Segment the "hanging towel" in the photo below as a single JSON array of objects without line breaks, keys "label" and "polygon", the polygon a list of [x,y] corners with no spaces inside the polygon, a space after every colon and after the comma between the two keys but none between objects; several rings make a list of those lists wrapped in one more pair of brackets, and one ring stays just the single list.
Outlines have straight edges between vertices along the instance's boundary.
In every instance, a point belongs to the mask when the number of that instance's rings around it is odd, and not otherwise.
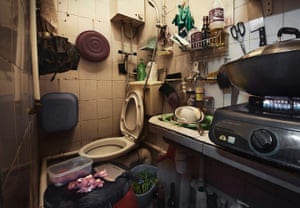
[{"label": "hanging towel", "polygon": [[56,9],[55,5],[54,0],[40,0],[40,14],[44,23],[44,27],[46,27],[44,31],[47,31],[51,33],[57,33],[57,28],[58,22],[57,18]]}]

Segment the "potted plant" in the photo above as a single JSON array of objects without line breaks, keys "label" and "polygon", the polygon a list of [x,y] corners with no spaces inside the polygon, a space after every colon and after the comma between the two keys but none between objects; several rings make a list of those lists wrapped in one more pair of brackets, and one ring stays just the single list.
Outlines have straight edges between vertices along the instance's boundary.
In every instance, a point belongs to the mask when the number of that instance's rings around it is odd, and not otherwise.
[{"label": "potted plant", "polygon": [[152,199],[154,194],[153,194],[156,188],[158,181],[157,172],[157,168],[153,166],[149,165],[142,164],[137,166],[132,169],[132,173],[141,179],[141,181],[139,182],[133,181],[131,182],[131,186],[137,197],[139,207],[144,207],[151,202]]}]

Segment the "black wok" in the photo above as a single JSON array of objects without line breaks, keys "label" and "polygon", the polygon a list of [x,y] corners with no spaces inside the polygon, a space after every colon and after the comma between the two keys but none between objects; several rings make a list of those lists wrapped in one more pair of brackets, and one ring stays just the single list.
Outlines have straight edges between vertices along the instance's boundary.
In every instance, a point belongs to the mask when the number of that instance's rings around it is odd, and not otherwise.
[{"label": "black wok", "polygon": [[261,47],[253,51],[234,61],[222,65],[219,71],[218,82],[220,77],[224,86],[226,83],[226,75],[232,85],[240,90],[245,91],[250,94],[260,96],[279,96],[300,97],[300,31],[294,28],[280,28],[277,35],[280,40],[282,34],[293,34],[297,38],[284,41],[278,41],[274,44]]}]

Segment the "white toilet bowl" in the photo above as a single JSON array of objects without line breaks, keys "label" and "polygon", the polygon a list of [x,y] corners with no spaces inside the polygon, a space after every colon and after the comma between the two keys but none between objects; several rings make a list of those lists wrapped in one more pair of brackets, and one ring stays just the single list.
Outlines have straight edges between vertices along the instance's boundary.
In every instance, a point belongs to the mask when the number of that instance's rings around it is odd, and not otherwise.
[{"label": "white toilet bowl", "polygon": [[79,151],[79,155],[92,159],[95,161],[101,161],[110,160],[119,157],[123,155],[135,147],[138,139],[143,129],[144,119],[144,110],[143,101],[142,97],[139,92],[134,90],[128,93],[125,100],[123,104],[120,121],[120,129],[123,136],[119,137],[101,138],[86,145],[82,147]]}]

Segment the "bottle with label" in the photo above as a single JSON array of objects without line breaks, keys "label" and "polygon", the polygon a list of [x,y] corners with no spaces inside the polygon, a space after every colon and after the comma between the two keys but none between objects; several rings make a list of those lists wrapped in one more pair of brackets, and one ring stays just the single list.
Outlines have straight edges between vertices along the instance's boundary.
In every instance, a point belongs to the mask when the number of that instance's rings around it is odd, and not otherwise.
[{"label": "bottle with label", "polygon": [[203,16],[203,25],[201,31],[202,38],[201,36],[202,42],[202,47],[205,48],[209,46],[210,44],[209,37],[210,39],[210,31],[209,27],[208,16]]},{"label": "bottle with label", "polygon": [[191,87],[188,88],[186,94],[187,92],[187,105],[192,106],[196,105],[195,104],[195,90]]},{"label": "bottle with label", "polygon": [[152,61],[149,61],[146,66],[146,75],[148,76],[150,81],[157,81],[158,79],[158,75],[157,66],[156,62]]},{"label": "bottle with label", "polygon": [[187,96],[187,89],[186,91],[187,86],[186,86],[187,84],[185,80],[182,80],[180,85],[179,85],[177,89],[180,101],[180,106],[185,105],[186,105],[188,97]]},{"label": "bottle with label", "polygon": [[167,201],[167,208],[174,208],[176,207],[176,203],[175,199],[176,201],[175,196],[176,198],[175,193],[175,183],[171,183],[170,186],[170,196],[168,200]]},{"label": "bottle with label", "polygon": [[[220,35],[221,39],[220,40],[216,40],[214,41],[216,45],[217,46],[224,45],[225,39],[224,33],[223,35],[222,33],[225,25],[224,18],[224,5],[222,1],[223,0],[213,0],[211,8],[209,11],[209,26],[211,37],[219,37]],[[222,34],[222,38],[221,36]]]},{"label": "bottle with label", "polygon": [[202,86],[197,86],[195,90],[195,100],[198,101],[198,102],[203,100],[204,94],[204,87]]},{"label": "bottle with label", "polygon": [[207,194],[205,188],[204,183],[201,179],[201,181],[199,181],[199,185],[198,192],[196,194],[196,203],[197,207],[203,208],[207,208]]},{"label": "bottle with label", "polygon": [[140,59],[140,62],[137,67],[137,81],[141,81],[145,79],[146,75],[146,66],[143,60],[144,59]]}]

